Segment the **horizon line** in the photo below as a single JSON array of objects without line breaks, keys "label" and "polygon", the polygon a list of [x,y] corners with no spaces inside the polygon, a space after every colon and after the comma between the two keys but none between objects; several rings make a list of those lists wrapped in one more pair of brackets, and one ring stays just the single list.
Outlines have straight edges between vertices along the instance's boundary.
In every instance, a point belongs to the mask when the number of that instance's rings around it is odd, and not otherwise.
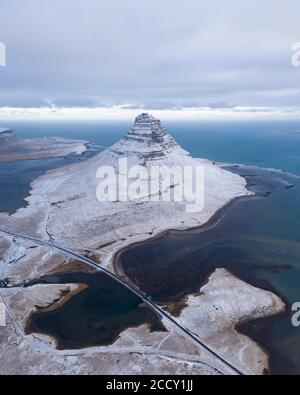
[{"label": "horizon line", "polygon": [[275,107],[259,106],[235,106],[214,108],[209,106],[184,108],[158,109],[125,105],[122,106],[100,107],[60,107],[54,106],[32,107],[14,107],[6,106],[0,107],[0,119],[3,120],[27,120],[41,119],[54,120],[88,119],[101,120],[128,120],[133,118],[144,112],[148,112],[156,117],[160,117],[165,119],[200,120],[226,120],[243,119],[247,120],[256,119],[300,119],[300,107],[285,107],[279,106]]}]

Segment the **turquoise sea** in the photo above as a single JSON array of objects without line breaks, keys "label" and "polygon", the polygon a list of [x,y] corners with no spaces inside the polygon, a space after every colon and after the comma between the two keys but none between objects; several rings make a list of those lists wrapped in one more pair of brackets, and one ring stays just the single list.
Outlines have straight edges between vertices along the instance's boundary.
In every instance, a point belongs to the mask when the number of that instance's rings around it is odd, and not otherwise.
[{"label": "turquoise sea", "polygon": [[[300,176],[300,122],[292,121],[259,121],[171,122],[165,121],[165,126],[181,146],[191,152],[193,156],[204,157],[218,162],[233,163],[269,168],[291,173],[295,188],[280,190],[263,199],[241,202],[228,209],[228,213],[222,217],[220,231],[210,233],[210,238],[215,238],[215,250],[206,252],[210,263],[215,260],[216,265],[227,267],[254,283],[276,291],[287,303],[289,312],[283,317],[278,317],[266,322],[252,324],[252,328],[245,328],[270,352],[272,359],[272,368],[274,373],[300,373],[300,328],[294,328],[291,324],[290,304],[300,301],[300,180],[293,175]],[[14,129],[15,133],[23,137],[58,136],[87,139],[97,145],[108,146],[118,140],[131,127],[131,122],[39,122],[2,122],[3,125]],[[28,183],[46,169],[63,164],[64,160],[48,160],[42,161],[25,161],[26,163],[15,162],[0,164],[0,211],[13,211],[22,205],[22,200],[28,192]],[[161,248],[166,248],[176,252],[176,241],[169,240],[167,244],[162,243]],[[191,246],[198,240],[190,240],[186,232],[183,237],[184,242]],[[193,251],[193,260],[198,253],[200,257],[203,252],[200,248]],[[155,256],[155,260],[159,265],[159,257]]]}]

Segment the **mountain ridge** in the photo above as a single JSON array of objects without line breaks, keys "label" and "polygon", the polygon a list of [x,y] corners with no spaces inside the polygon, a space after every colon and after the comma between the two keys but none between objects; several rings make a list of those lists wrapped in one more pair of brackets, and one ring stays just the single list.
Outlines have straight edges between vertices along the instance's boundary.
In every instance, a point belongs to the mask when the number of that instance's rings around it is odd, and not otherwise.
[{"label": "mountain ridge", "polygon": [[144,160],[144,164],[148,161],[162,160],[174,151],[181,155],[189,155],[189,153],[180,147],[175,140],[166,130],[159,120],[147,113],[142,113],[136,118],[133,126],[119,141],[109,148],[110,151],[117,155],[123,156],[128,155],[135,155]]}]

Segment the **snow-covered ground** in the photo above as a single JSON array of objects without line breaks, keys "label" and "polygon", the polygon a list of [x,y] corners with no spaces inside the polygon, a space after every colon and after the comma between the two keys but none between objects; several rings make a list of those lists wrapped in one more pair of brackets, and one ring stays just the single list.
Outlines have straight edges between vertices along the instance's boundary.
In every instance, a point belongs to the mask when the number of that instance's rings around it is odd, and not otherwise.
[{"label": "snow-covered ground", "polygon": [[[90,159],[48,172],[33,182],[27,206],[10,216],[4,214],[0,215],[0,225],[12,231],[43,239],[53,239],[57,244],[66,245],[74,250],[88,252],[99,259],[101,265],[105,265],[112,270],[112,259],[115,252],[126,245],[152,237],[170,228],[185,229],[204,224],[221,208],[235,198],[251,194],[246,188],[245,179],[222,168],[208,160],[193,158],[166,132],[160,122],[147,114],[141,114],[136,120],[132,129],[116,144]],[[22,328],[8,349],[19,358],[23,358],[25,353],[31,364],[25,372],[58,372],[63,364],[66,372],[100,372],[93,359],[89,359],[90,352],[102,361],[104,353],[112,362],[109,373],[113,373],[113,350],[117,348],[116,355],[121,361],[118,373],[156,373],[160,372],[211,374],[220,366],[220,361],[207,355],[204,350],[193,346],[172,328],[167,327],[169,332],[161,334],[151,334],[143,327],[122,332],[120,340],[112,346],[97,351],[81,350],[79,356],[63,359],[64,354],[55,350],[52,344],[47,345],[36,336],[22,336]],[[205,295],[195,300],[192,296],[179,318],[190,329],[209,340],[211,336],[215,349],[234,360],[235,364],[254,373],[261,372],[268,364],[266,355],[256,344],[245,337],[237,335],[234,328],[235,324],[242,321],[277,313],[285,307],[276,296],[249,286],[223,271],[218,270],[211,278],[208,284],[203,288]],[[129,166],[138,165],[148,170],[153,165],[179,166],[202,166],[204,170],[204,208],[197,212],[186,212],[186,201],[147,201],[138,197],[132,200],[99,202],[95,196],[99,181],[96,177],[97,169],[102,166],[118,167],[120,158],[126,158]],[[0,279],[4,277],[16,282],[43,275],[62,263],[53,252],[44,247],[33,248],[29,242],[16,243],[5,237],[1,242],[4,250],[0,255]],[[34,293],[20,289],[0,290],[3,299],[9,307],[11,323],[7,336],[13,338],[12,334],[18,327],[20,310],[27,316],[35,305],[35,299],[51,302],[48,285],[35,288]],[[158,191],[161,195],[175,186],[172,182]],[[128,358],[129,350],[140,352],[143,356]],[[9,364],[12,370],[18,365],[24,371],[16,360]],[[41,352],[40,357],[48,363],[43,365],[36,353]],[[4,343],[0,346],[3,350],[8,346]],[[53,287],[54,295],[57,296],[57,289]],[[199,325],[199,317],[205,318]],[[195,356],[191,358],[191,346]],[[165,361],[171,366],[168,371]],[[209,360],[208,366],[202,363]],[[102,373],[108,372],[103,368]]]},{"label": "snow-covered ground", "polygon": [[[2,223],[6,223],[10,228],[44,238],[51,237],[61,243],[71,244],[73,248],[98,250],[104,244],[111,244],[101,252],[108,254],[131,242],[147,238],[170,228],[189,228],[203,224],[217,211],[233,199],[240,196],[249,195],[244,178],[223,169],[207,160],[192,158],[189,153],[182,149],[165,130],[159,121],[146,114],[142,114],[136,120],[133,128],[116,144],[88,160],[48,172],[33,182],[30,195],[27,199],[29,206],[20,210],[10,218],[2,218]],[[148,170],[153,166],[176,166],[182,169],[186,166],[204,168],[204,208],[198,212],[186,212],[186,201],[153,201],[153,191],[149,191],[148,197],[150,201],[143,199],[136,199],[128,201],[101,202],[97,200],[96,193],[100,180],[96,178],[97,169],[102,166],[111,166],[118,171],[119,159],[127,159],[128,167],[139,165]],[[172,180],[163,190],[161,185],[157,195],[169,192],[175,186]]]}]

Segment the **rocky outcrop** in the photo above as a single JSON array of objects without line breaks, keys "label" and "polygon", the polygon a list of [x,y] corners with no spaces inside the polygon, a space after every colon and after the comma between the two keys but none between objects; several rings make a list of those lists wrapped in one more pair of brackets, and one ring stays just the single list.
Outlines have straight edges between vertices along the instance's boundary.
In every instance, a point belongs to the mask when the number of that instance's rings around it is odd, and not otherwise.
[{"label": "rocky outcrop", "polygon": [[179,146],[171,135],[167,133],[165,128],[161,124],[160,120],[156,119],[152,116],[146,113],[143,113],[135,119],[134,125],[122,139],[110,148],[111,152],[118,156],[124,156],[128,157],[133,155],[139,157],[144,163],[158,159],[158,158],[162,160],[173,152],[185,155],[189,154]]}]

